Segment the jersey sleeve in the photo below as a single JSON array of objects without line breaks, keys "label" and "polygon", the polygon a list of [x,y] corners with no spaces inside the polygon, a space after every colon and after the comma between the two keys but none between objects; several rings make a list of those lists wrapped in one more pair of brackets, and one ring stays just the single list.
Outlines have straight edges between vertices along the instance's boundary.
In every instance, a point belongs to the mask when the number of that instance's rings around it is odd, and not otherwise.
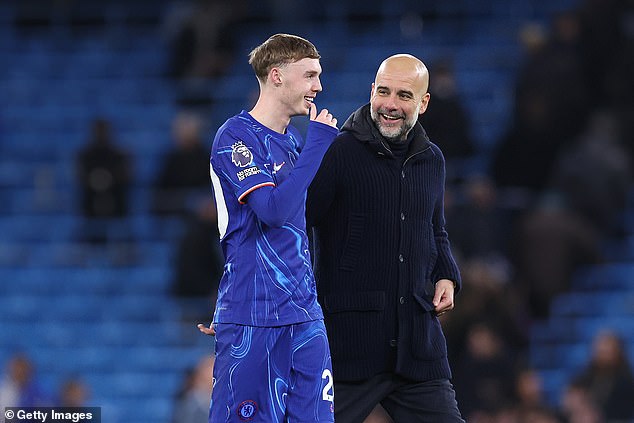
[{"label": "jersey sleeve", "polygon": [[284,224],[287,218],[295,213],[299,207],[304,206],[307,188],[315,175],[320,165],[323,155],[332,142],[337,132],[336,128],[318,122],[310,121],[307,133],[307,141],[295,165],[284,181],[274,188],[267,188],[258,191],[249,196],[249,204],[261,220],[272,226],[280,226]]},{"label": "jersey sleeve", "polygon": [[236,197],[241,204],[245,204],[245,198],[256,189],[266,186],[275,186],[271,171],[264,165],[269,163],[269,154],[263,148],[257,138],[246,131],[237,131],[229,129],[225,129],[216,135],[212,149],[211,162],[212,168],[220,178],[224,178],[232,188]]}]

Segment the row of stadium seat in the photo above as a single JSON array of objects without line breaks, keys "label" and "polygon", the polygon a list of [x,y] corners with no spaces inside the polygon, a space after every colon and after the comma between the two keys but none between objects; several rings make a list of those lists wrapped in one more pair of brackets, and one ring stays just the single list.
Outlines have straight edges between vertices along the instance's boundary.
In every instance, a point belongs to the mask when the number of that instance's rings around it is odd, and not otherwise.
[{"label": "row of stadium seat", "polygon": [[[57,186],[52,186],[48,184],[55,184],[55,172],[50,173],[49,168],[45,167],[40,176],[48,179],[37,181],[39,186],[26,188],[18,187],[0,187],[0,216],[25,214],[30,215],[56,215],[60,214],[77,216],[79,224],[80,209],[77,190],[75,186],[71,186],[67,183],[62,183]],[[129,215],[135,216],[140,215],[148,216],[151,209],[152,197],[153,193],[147,185],[134,184],[144,180],[136,180],[132,182],[129,194]],[[192,190],[183,198],[196,204],[202,194],[206,199],[211,192],[211,184],[208,191],[206,187],[200,190]],[[153,181],[153,177],[147,174],[147,183]]]},{"label": "row of stadium seat", "polygon": [[[593,339],[600,331],[609,329],[622,338],[630,363],[634,362],[634,283],[634,259],[629,261],[583,267],[574,275],[571,290],[554,298],[551,307],[551,314],[547,321],[536,323],[531,327],[529,357],[529,362],[532,367],[538,370],[542,377],[546,397],[555,407],[566,386],[579,371],[588,364],[591,356]],[[628,212],[634,216],[634,209]]]},{"label": "row of stadium seat", "polygon": [[[95,302],[103,296],[131,296],[138,299],[143,295],[163,295],[169,292],[171,273],[165,264],[161,265],[157,264],[159,259],[165,263],[165,259],[159,257],[152,265],[117,268],[103,266],[79,268],[75,267],[59,268],[44,267],[14,268],[0,267],[0,278],[3,282],[0,286],[0,295],[6,303],[10,303],[16,298],[27,298],[32,297],[36,300],[42,297],[48,297],[74,295],[96,296]],[[20,308],[18,304],[14,307]]]},{"label": "row of stadium seat", "polygon": [[[185,226],[182,217],[162,217],[139,214],[123,219],[95,219],[92,223],[88,223],[74,214],[67,213],[55,214],[39,214],[22,213],[10,215],[0,215],[0,231],[3,235],[3,239],[17,245],[30,242],[44,243],[43,247],[52,248],[67,248],[69,243],[82,241],[80,235],[88,233],[91,225],[97,227],[107,227],[107,234],[112,241],[136,240],[141,250],[148,249],[153,253],[159,252],[157,259],[166,257],[160,250],[166,246],[155,242],[170,242],[179,238],[182,234]],[[80,244],[80,248],[86,247]],[[45,245],[55,243],[56,245]]]}]

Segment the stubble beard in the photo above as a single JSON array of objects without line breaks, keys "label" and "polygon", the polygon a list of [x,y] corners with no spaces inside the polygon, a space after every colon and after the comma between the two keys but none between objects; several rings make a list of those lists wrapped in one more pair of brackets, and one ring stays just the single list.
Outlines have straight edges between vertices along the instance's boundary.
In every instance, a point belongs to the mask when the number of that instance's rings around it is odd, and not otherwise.
[{"label": "stubble beard", "polygon": [[376,111],[371,107],[370,108],[371,118],[382,136],[391,143],[404,142],[409,132],[413,127],[415,125],[420,107],[408,118],[403,119],[399,127],[387,127],[381,124],[380,114],[391,115],[383,109],[380,109]]}]

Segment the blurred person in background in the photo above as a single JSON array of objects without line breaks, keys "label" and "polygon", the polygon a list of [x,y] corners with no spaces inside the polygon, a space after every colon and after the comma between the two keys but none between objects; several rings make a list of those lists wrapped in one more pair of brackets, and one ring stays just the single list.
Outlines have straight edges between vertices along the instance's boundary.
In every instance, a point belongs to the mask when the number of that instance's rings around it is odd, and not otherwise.
[{"label": "blurred person in background", "polygon": [[83,235],[90,241],[102,243],[108,241],[108,228],[105,224],[108,219],[127,217],[128,213],[129,200],[128,196],[132,178],[132,170],[131,161],[128,154],[118,147],[113,140],[110,121],[98,117],[92,122],[90,138],[87,143],[79,152],[76,158],[76,164],[80,188],[82,213],[87,220],[86,231]]},{"label": "blurred person in background", "polygon": [[168,40],[169,50],[167,69],[167,74],[176,79],[199,78],[207,78],[216,77],[224,74],[232,63],[234,58],[235,34],[231,27],[239,21],[243,8],[240,0],[229,3],[221,0],[193,0],[185,2],[180,1],[173,4],[165,18],[164,32]]},{"label": "blurred person in background", "polygon": [[584,121],[593,105],[587,96],[586,91],[592,86],[586,77],[586,71],[582,58],[581,22],[577,12],[573,11],[564,11],[554,15],[551,20],[550,31],[542,44],[526,46],[529,54],[526,62],[520,69],[515,89],[516,102],[521,103],[525,97],[537,92],[546,96],[549,114],[548,118],[550,123],[549,130],[550,134],[554,139],[563,141],[575,139],[583,128]]},{"label": "blurred person in background", "polygon": [[456,366],[455,384],[458,397],[467,421],[471,421],[471,417],[480,414],[494,414],[512,401],[513,386],[515,379],[515,371],[513,358],[509,353],[505,341],[490,323],[484,322],[472,323],[467,334],[466,348],[459,357]]},{"label": "blurred person in background", "polygon": [[628,61],[632,64],[632,57],[627,57],[628,52],[631,53],[632,41],[631,16],[633,7],[631,1],[615,0],[580,0],[577,8],[580,25],[580,31],[581,57],[588,84],[592,89],[594,102],[601,106],[605,106],[610,92],[616,88],[615,84],[620,85],[621,95],[629,95],[629,104],[631,104],[632,84],[631,72],[628,77],[629,81],[612,79],[614,69]]},{"label": "blurred person in background", "polygon": [[461,265],[461,273],[464,283],[460,306],[454,312],[443,315],[441,321],[448,345],[450,363],[457,363],[461,354],[467,349],[468,335],[474,322],[483,322],[492,326],[505,342],[509,356],[511,360],[521,360],[529,341],[528,336],[530,320],[525,300],[521,296],[519,291],[507,280],[504,272],[497,271],[495,267],[480,261],[472,261]]},{"label": "blurred person in background", "polygon": [[525,368],[518,371],[514,383],[514,407],[518,415],[528,415],[532,412],[544,416],[548,416],[556,421],[559,421],[557,410],[553,409],[546,401],[544,395],[542,379],[538,372],[531,368]]},{"label": "blurred person in background", "polygon": [[[4,407],[26,407],[51,406],[50,398],[42,389],[36,377],[34,366],[32,360],[26,355],[21,353],[17,353],[10,358],[6,365],[4,374],[0,381],[0,409],[4,410]],[[4,413],[2,413],[0,418],[4,419]]]},{"label": "blurred person in background", "polygon": [[547,318],[550,314],[551,301],[557,295],[569,289],[573,273],[581,265],[601,263],[602,259],[600,247],[600,237],[594,226],[552,196],[542,196],[541,200],[519,217],[514,230],[514,244],[512,253],[515,272],[513,282],[526,301],[531,320]]},{"label": "blurred person in background", "polygon": [[557,194],[566,206],[595,227],[602,238],[609,236],[622,236],[623,232],[622,222],[618,220],[620,212],[625,209],[632,185],[632,166],[623,136],[622,126],[614,113],[608,110],[596,110],[590,117],[583,132],[571,147],[563,151],[558,161],[549,190]]},{"label": "blurred person in background", "polygon": [[190,0],[188,1],[172,1],[164,17],[163,33],[167,46],[166,74],[176,82],[176,103],[182,106],[199,108],[207,113],[215,102],[215,88],[210,82],[227,74],[235,61],[238,40],[236,27],[240,24],[244,14],[246,1],[242,0],[233,0],[229,2],[221,0]]},{"label": "blurred person in background", "polygon": [[574,384],[586,389],[592,400],[597,404],[608,423],[613,422],[631,422],[634,418],[634,375],[622,339],[615,333],[609,330],[603,330],[594,337],[591,357],[585,368],[574,379]]},{"label": "blurred person in background", "polygon": [[464,168],[462,160],[472,158],[476,153],[470,133],[470,124],[467,113],[458,94],[458,89],[452,65],[447,59],[438,62],[430,67],[434,77],[430,82],[430,93],[434,98],[424,114],[419,115],[419,121],[432,141],[438,145],[446,159],[447,175],[448,184],[465,176],[460,174],[461,169]]},{"label": "blurred person in background", "polygon": [[178,298],[183,300],[185,318],[198,321],[207,319],[209,304],[214,304],[219,282],[223,273],[224,261],[219,241],[217,213],[213,199],[209,198],[201,201],[195,210],[188,217],[185,231],[178,243],[173,266],[172,293]]},{"label": "blurred person in background", "polygon": [[619,237],[623,235],[624,228],[620,213],[625,208],[632,185],[632,171],[627,152],[622,146],[620,128],[614,116],[604,111],[592,114],[585,130],[573,145],[561,152],[550,180],[534,205],[527,210],[516,223],[514,262],[517,271],[515,281],[529,300],[532,315],[536,318],[543,318],[549,315],[550,302],[554,296],[569,289],[573,273],[580,265],[601,263],[604,259],[601,248],[603,242],[610,237]]},{"label": "blurred person in background", "polygon": [[576,138],[592,105],[587,93],[592,91],[586,80],[580,53],[580,24],[577,15],[572,12],[562,13],[554,19],[550,34],[542,41],[534,33],[521,39],[525,43],[528,55],[518,73],[515,88],[515,103],[510,126],[495,145],[491,158],[490,173],[498,188],[515,190],[525,196],[524,201],[529,205],[535,196],[547,185],[560,152]]},{"label": "blurred person in background", "polygon": [[560,400],[560,413],[565,423],[607,423],[600,409],[592,397],[589,391],[581,383],[573,381],[565,387]]},{"label": "blurred person in background", "polygon": [[336,391],[335,414],[337,422],[361,423],[379,403],[395,422],[463,422],[452,385],[446,342],[437,316],[454,308],[454,294],[461,288],[460,274],[450,249],[443,207],[445,184],[445,162],[441,150],[429,140],[417,118],[426,111],[430,98],[428,91],[429,73],[422,61],[408,54],[398,54],[385,59],[378,69],[370,93],[370,102],[356,110],[344,124],[340,134],[325,155],[319,170],[309,189],[306,208],[308,225],[313,227],[314,266],[319,298],[323,308],[331,346]]},{"label": "blurred person in background", "polygon": [[66,407],[83,407],[88,406],[88,400],[90,396],[90,392],[89,388],[83,380],[78,377],[70,377],[63,382],[60,388],[58,403],[59,406]]},{"label": "blurred person in background", "polygon": [[187,372],[183,381],[183,385],[176,398],[172,423],[207,423],[209,414],[209,399],[211,395],[213,387],[211,374],[212,376],[215,359],[213,355],[206,355],[200,359],[196,366]]},{"label": "blurred person in background", "polygon": [[[459,258],[467,263],[477,261],[497,268],[504,273],[508,273],[510,264],[508,259],[510,231],[512,227],[513,217],[511,211],[500,204],[498,191],[495,185],[488,177],[481,175],[470,175],[464,179],[460,193],[458,187],[454,186],[453,195],[446,206],[447,226],[452,230],[452,249]],[[508,279],[508,275],[504,275],[504,279]],[[462,201],[457,200],[458,195]]]},{"label": "blurred person in background", "polygon": [[192,201],[198,198],[209,196],[209,165],[208,161],[209,149],[202,140],[203,128],[203,122],[197,115],[191,112],[180,112],[174,118],[172,124],[172,134],[173,146],[164,157],[160,166],[153,189],[153,209],[156,214],[165,215],[183,216],[192,211]]},{"label": "blurred person in background", "polygon": [[[305,205],[306,191],[318,168],[324,154],[337,133],[336,119],[325,109],[318,113],[314,100],[322,90],[320,56],[314,45],[301,37],[288,34],[275,34],[250,52],[249,58],[260,87],[260,95],[254,107],[230,118],[219,128],[214,139],[210,161],[211,175],[218,212],[220,240],[225,260],[213,321],[209,328],[199,324],[201,332],[216,335],[216,359],[214,367],[214,384],[209,422],[255,420],[270,422],[332,422],[334,394],[329,346],[321,307],[318,302],[306,231]],[[300,132],[291,124],[291,116],[310,116],[304,144]]]}]

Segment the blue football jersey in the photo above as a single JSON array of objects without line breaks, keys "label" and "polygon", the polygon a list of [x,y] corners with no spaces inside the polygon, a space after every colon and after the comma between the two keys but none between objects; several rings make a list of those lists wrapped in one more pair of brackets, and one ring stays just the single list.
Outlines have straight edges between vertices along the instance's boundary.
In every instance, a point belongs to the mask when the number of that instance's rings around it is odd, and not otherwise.
[{"label": "blue football jersey", "polygon": [[[280,134],[260,124],[246,110],[228,120],[218,129],[213,143],[210,162],[210,173],[215,194],[221,243],[225,259],[224,272],[220,282],[214,318],[214,323],[231,323],[255,326],[278,326],[304,322],[324,318],[317,300],[315,283],[310,260],[305,224],[305,202],[293,213],[282,227],[271,227],[261,221],[247,203],[248,193],[264,186],[275,186],[283,182],[293,167],[299,155],[301,136],[295,128],[288,126],[286,134]],[[296,193],[305,199],[306,191]]]}]

